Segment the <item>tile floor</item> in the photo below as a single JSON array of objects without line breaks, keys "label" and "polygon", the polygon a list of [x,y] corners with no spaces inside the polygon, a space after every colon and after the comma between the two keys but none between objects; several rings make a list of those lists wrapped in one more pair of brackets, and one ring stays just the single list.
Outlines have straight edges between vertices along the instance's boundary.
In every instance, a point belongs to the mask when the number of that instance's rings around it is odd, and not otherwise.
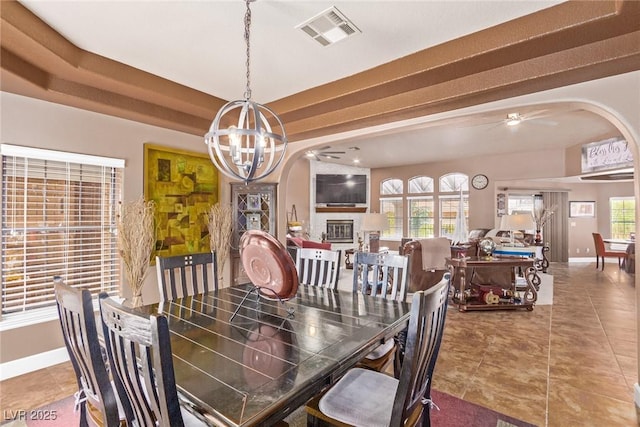
[{"label": "tile floor", "polygon": [[[604,272],[595,269],[595,263],[565,264],[552,263],[549,273],[554,274],[554,305],[536,306],[533,311],[458,312],[453,305],[449,311],[442,346],[432,385],[437,389],[537,425],[552,427],[578,426],[582,427],[637,426],[639,419],[633,401],[633,386],[638,377],[637,360],[636,305],[634,277],[617,268],[615,264],[608,263]],[[69,362],[52,367],[0,382],[0,413],[7,413],[11,410],[36,408],[46,403],[71,395],[77,388]]]}]

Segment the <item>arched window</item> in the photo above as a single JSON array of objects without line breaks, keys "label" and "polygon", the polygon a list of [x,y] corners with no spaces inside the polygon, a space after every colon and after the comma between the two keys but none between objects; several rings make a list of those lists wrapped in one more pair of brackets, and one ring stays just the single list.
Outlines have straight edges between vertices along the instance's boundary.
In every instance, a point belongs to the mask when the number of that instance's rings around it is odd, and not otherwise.
[{"label": "arched window", "polygon": [[468,175],[460,173],[450,173],[440,177],[439,182],[439,192],[451,192],[468,191],[468,187],[469,183]]},{"label": "arched window", "polygon": [[409,192],[411,195],[407,197],[408,207],[408,237],[415,238],[429,238],[435,236],[434,226],[435,222],[434,195],[433,197],[434,186],[434,182],[433,178],[426,176],[419,176],[409,179]]},{"label": "arched window", "polygon": [[403,234],[403,183],[402,179],[390,178],[381,182],[380,187],[380,212],[386,215],[388,220],[388,228],[382,231],[381,237],[386,238],[401,238]]},{"label": "arched window", "polygon": [[409,193],[433,193],[434,189],[434,182],[433,178],[426,176],[419,176],[409,179]]},{"label": "arched window", "polygon": [[380,194],[382,195],[397,195],[403,193],[403,181],[399,179],[392,178],[381,181]]}]

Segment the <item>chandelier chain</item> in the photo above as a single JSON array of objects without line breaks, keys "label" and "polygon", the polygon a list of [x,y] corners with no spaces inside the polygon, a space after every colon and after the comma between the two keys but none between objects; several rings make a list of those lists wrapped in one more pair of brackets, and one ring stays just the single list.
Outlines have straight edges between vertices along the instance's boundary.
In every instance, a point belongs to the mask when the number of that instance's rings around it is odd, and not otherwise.
[{"label": "chandelier chain", "polygon": [[286,133],[282,122],[275,112],[268,107],[251,101],[250,74],[250,29],[252,18],[250,3],[257,0],[246,0],[246,10],[244,18],[244,37],[246,45],[246,88],[243,100],[230,101],[223,106],[216,115],[205,138],[211,160],[218,170],[231,179],[239,179],[247,183],[262,179],[272,173],[284,159],[287,145]]},{"label": "chandelier chain", "polygon": [[244,96],[248,101],[251,97],[250,80],[250,35],[251,17],[250,0],[246,0],[246,10],[244,22],[245,26],[244,36],[246,44],[246,88]]}]

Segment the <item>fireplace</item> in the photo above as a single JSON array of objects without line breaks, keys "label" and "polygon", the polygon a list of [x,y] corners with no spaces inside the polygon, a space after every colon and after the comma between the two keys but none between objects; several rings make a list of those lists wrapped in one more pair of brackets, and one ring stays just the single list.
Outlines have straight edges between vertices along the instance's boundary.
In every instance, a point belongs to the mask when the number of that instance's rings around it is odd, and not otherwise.
[{"label": "fireplace", "polygon": [[325,240],[329,242],[336,243],[353,243],[354,239],[354,220],[326,220],[326,236]]}]

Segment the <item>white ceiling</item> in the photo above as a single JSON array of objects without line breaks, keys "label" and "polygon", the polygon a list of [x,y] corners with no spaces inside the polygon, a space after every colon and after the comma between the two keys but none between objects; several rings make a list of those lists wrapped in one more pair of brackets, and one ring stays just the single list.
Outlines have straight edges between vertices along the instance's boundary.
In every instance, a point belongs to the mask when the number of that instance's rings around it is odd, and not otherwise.
[{"label": "white ceiling", "polygon": [[[252,3],[251,46],[251,86],[253,100],[267,103],[362,71],[452,39],[555,5],[560,1],[494,0],[459,1],[381,1],[373,0],[345,1],[259,0]],[[78,47],[227,100],[243,99],[246,81],[243,26],[245,3],[239,0],[169,1],[21,0],[24,5]],[[511,110],[502,110],[430,123],[407,131],[367,137],[367,144],[358,139],[333,142],[329,151],[345,151],[340,160],[328,160],[347,163],[358,157],[364,167],[379,167],[450,159],[464,153],[469,156],[509,151],[522,151],[572,145],[611,133],[614,129],[608,122],[591,113],[561,105],[545,105],[517,109],[526,119],[519,127],[506,127],[502,121]],[[363,32],[326,48],[295,27],[332,6],[336,7]],[[362,148],[356,151],[347,149],[354,146]]]}]

